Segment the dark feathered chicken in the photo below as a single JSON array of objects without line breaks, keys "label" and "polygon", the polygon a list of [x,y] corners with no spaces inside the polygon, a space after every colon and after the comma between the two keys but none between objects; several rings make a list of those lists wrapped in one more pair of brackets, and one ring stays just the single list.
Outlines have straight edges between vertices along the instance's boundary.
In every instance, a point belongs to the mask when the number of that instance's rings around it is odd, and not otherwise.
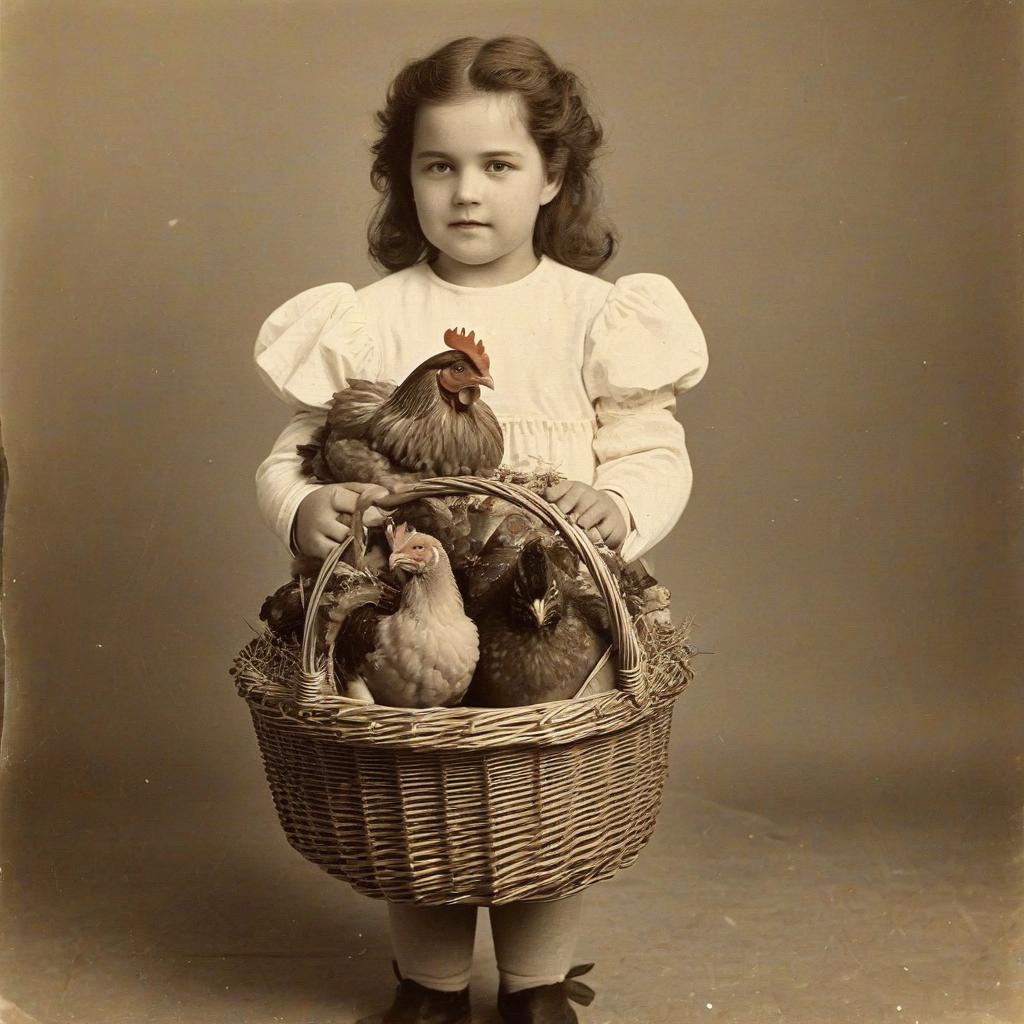
[{"label": "dark feathered chicken", "polygon": [[474,619],[483,612],[491,601],[502,599],[524,547],[533,539],[541,539],[551,561],[572,580],[579,571],[579,558],[555,531],[543,525],[537,517],[506,500],[492,496],[484,498],[425,498],[402,505],[398,517],[414,528],[438,538],[448,555],[454,574],[464,598],[467,612]]},{"label": "dark feathered chicken", "polygon": [[[317,559],[300,556],[293,559],[291,564],[292,578],[264,600],[259,613],[260,619],[265,622],[270,633],[281,639],[301,642],[308,600],[313,591],[322,562]],[[320,607],[325,607],[333,592],[340,583],[340,577],[334,577],[328,584]]]},{"label": "dark feathered chicken", "polygon": [[[336,573],[328,580],[319,604],[318,614],[320,619],[316,633],[318,651],[324,651],[337,632],[337,626],[331,624],[339,622],[339,608],[347,606],[357,609],[351,617],[354,629],[366,610],[362,607],[369,599],[365,584],[372,583],[374,607],[382,614],[392,614],[399,606],[402,581],[396,574],[387,570],[385,561],[385,570],[368,573],[357,573],[347,569]],[[300,643],[303,635],[307,607],[322,563],[315,559],[300,557],[292,562],[293,577],[264,600],[259,615],[266,624],[269,632],[280,639]],[[355,599],[357,590],[361,600]]]},{"label": "dark feathered chicken", "polygon": [[584,592],[569,575],[559,569],[543,537],[534,537],[519,551],[510,580],[491,599],[477,619],[480,641],[480,655],[474,676],[463,702],[470,706],[507,707],[574,698],[610,644],[606,608],[598,594]]},{"label": "dark feathered chicken", "polygon": [[401,384],[352,380],[349,387],[335,394],[324,426],[318,429],[310,444],[298,446],[305,472],[325,482],[351,482],[375,483],[390,488],[430,476],[463,475],[489,476],[500,463],[503,455],[503,439],[500,427],[491,409],[480,399],[480,386],[494,387],[489,371],[489,358],[473,331],[447,330],[443,339],[449,350],[430,357],[411,372]]},{"label": "dark feathered chicken", "polygon": [[266,623],[270,632],[277,637],[296,641],[301,639],[305,614],[305,595],[311,589],[312,580],[296,576],[265,599],[259,613],[260,619]]}]

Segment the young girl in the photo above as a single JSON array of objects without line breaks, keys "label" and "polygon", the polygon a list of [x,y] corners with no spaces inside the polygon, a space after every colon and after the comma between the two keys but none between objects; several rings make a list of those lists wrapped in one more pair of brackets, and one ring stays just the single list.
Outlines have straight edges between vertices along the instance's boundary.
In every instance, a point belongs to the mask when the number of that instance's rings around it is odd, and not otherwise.
[{"label": "young girl", "polygon": [[[302,474],[295,445],[307,442],[334,394],[354,378],[399,380],[437,349],[446,329],[465,326],[485,341],[497,390],[486,396],[503,429],[506,463],[522,468],[556,468],[566,478],[545,496],[628,561],[643,555],[672,529],[687,502],[692,477],[682,429],[674,418],[675,396],[701,379],[707,362],[704,338],[684,300],[667,278],[647,273],[620,277],[614,285],[592,275],[613,255],[614,238],[599,214],[591,165],[602,131],[587,111],[579,82],[530,39],[458,39],[404,68],[391,84],[380,122],[371,180],[382,197],[369,231],[370,255],[391,274],[357,291],[343,282],[311,288],[280,307],[265,323],[256,342],[256,363],[269,384],[296,412],[257,474],[258,500],[265,519],[292,552],[323,556],[347,536],[360,483],[316,485]],[[503,1021],[517,1024],[572,1024],[577,1018],[567,999],[581,983],[567,981],[578,930],[581,896],[551,902],[513,904],[489,909],[500,980],[498,1004]],[[477,909],[463,905],[435,908],[389,904],[389,918],[400,983],[384,1024],[453,1024],[470,1021],[468,989]]]}]

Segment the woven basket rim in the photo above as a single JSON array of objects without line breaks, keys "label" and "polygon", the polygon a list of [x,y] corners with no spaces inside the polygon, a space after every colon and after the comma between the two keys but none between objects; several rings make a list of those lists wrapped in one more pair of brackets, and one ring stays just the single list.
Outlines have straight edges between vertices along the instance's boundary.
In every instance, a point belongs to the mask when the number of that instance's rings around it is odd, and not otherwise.
[{"label": "woven basket rim", "polygon": [[660,631],[661,647],[654,653],[647,647],[651,640],[648,629],[640,632],[642,654],[641,669],[648,683],[647,699],[638,704],[628,693],[619,689],[562,700],[506,708],[458,707],[405,708],[359,702],[338,695],[322,694],[312,703],[297,699],[295,679],[272,679],[243,659],[244,652],[260,641],[258,636],[248,643],[236,660],[236,688],[254,712],[292,721],[297,727],[332,733],[345,742],[360,745],[414,747],[422,749],[469,750],[558,745],[622,730],[662,709],[682,692],[692,676],[685,654],[686,631],[681,628]]}]

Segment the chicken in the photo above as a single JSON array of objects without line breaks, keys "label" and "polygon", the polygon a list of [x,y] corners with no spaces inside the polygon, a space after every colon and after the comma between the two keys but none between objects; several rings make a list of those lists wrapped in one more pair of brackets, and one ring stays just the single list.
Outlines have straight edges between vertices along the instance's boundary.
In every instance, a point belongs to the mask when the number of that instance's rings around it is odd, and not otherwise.
[{"label": "chicken", "polygon": [[269,632],[280,639],[297,641],[301,639],[306,608],[305,595],[310,590],[311,580],[296,576],[265,599],[261,607],[259,616],[267,625]]},{"label": "chicken", "polygon": [[305,472],[325,482],[358,482],[379,484],[390,489],[425,477],[453,475],[490,475],[502,460],[504,449],[501,429],[491,409],[480,398],[480,386],[495,387],[489,372],[490,362],[482,342],[463,329],[445,331],[444,340],[449,350],[430,357],[413,370],[401,384],[353,379],[349,387],[335,394],[324,425],[317,430],[309,444],[298,446]]},{"label": "chicken", "polygon": [[606,609],[599,595],[584,592],[574,578],[559,568],[543,537],[536,536],[529,540],[518,554],[509,582],[490,600],[478,619],[480,653],[476,670],[464,701],[467,706],[506,707],[573,698],[580,690],[610,644]]},{"label": "chicken", "polygon": [[[334,573],[327,582],[319,602],[318,621],[314,634],[318,654],[325,652],[333,642],[347,609],[353,612],[353,622],[358,622],[369,601],[379,614],[391,614],[398,608],[402,581],[393,572],[359,572],[344,566]],[[292,643],[302,643],[308,602],[314,590],[317,577],[322,563],[315,559],[301,557],[292,561],[293,578],[264,600],[259,614],[270,634],[279,640]]]},{"label": "chicken", "polygon": [[349,695],[393,706],[419,708],[454,705],[460,701],[473,675],[479,652],[478,628],[467,615],[447,556],[439,540],[401,525],[386,531],[392,551],[388,567],[405,577],[396,610],[387,615],[381,603],[387,597],[386,584],[370,571],[356,571],[349,574],[354,584],[335,594],[326,613],[332,624],[326,635],[328,645],[334,645],[333,667],[340,687]]},{"label": "chicken", "polygon": [[445,549],[464,600],[467,613],[475,620],[491,601],[503,593],[525,545],[535,538],[541,538],[551,560],[572,579],[579,572],[579,558],[566,544],[557,532],[546,526],[533,514],[504,499],[492,496],[484,497],[450,496],[445,498],[423,498],[401,504],[401,517],[409,526],[438,538]]}]

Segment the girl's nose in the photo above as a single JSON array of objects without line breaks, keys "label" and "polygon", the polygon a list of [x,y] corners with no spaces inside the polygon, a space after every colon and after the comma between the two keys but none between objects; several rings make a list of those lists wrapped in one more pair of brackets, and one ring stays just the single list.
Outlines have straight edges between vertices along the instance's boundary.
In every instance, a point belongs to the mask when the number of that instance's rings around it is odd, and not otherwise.
[{"label": "girl's nose", "polygon": [[481,186],[479,175],[472,171],[464,171],[458,176],[454,197],[456,205],[463,206],[477,204],[480,200]]}]

